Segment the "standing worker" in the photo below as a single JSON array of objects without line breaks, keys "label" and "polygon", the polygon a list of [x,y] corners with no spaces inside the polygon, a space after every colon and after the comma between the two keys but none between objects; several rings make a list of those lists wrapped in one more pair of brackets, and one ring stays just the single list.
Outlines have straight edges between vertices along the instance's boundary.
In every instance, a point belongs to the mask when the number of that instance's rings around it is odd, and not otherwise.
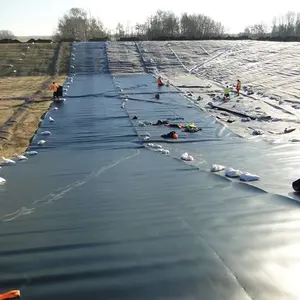
[{"label": "standing worker", "polygon": [[53,82],[51,86],[50,85],[50,90],[53,91],[53,96],[52,100],[55,100],[53,99],[58,98],[59,101],[59,97],[57,95],[57,91],[59,87],[59,85],[54,82]]},{"label": "standing worker", "polygon": [[163,86],[163,85],[160,75],[157,80],[157,83],[159,87]]},{"label": "standing worker", "polygon": [[238,97],[240,95],[239,92],[241,88],[241,84],[240,80],[237,80],[237,84],[236,89]]},{"label": "standing worker", "polygon": [[223,100],[225,100],[230,97],[230,89],[227,85],[224,91],[224,96]]}]

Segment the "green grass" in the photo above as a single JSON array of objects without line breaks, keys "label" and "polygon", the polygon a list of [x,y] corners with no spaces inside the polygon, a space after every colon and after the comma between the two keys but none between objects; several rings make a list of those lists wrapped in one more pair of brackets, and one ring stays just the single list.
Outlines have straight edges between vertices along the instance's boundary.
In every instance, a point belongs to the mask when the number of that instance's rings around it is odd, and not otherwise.
[{"label": "green grass", "polygon": [[69,70],[69,64],[71,51],[72,45],[72,43],[63,42],[61,48],[61,57],[59,69],[59,75],[63,75],[68,74]]},{"label": "green grass", "polygon": [[[51,68],[56,44],[29,44],[25,43],[23,44],[0,44],[0,76],[40,76],[49,74],[49,69]],[[13,74],[13,70],[16,70],[17,72]],[[11,63],[14,67],[9,66]]]},{"label": "green grass", "polygon": [[[12,77],[19,76],[43,76],[52,75],[54,54],[57,47],[57,43],[41,43],[31,44],[26,43],[22,44],[0,44],[0,76]],[[71,47],[71,43],[62,43],[62,52],[59,71],[60,74],[67,74],[69,65],[69,60]],[[16,73],[12,72],[16,69]],[[14,65],[12,67],[8,65]]]}]

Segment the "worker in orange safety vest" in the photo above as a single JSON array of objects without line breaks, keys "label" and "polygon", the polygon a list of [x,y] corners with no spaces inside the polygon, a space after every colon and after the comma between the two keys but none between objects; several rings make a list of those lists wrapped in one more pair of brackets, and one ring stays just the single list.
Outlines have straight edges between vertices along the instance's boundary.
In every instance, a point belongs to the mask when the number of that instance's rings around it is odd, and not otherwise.
[{"label": "worker in orange safety vest", "polygon": [[162,86],[163,86],[163,85],[160,75],[157,80],[157,83],[159,87]]},{"label": "worker in orange safety vest", "polygon": [[55,95],[57,91],[57,90],[59,87],[59,85],[54,82],[53,82],[51,86],[50,85],[50,90],[53,91],[53,100],[55,97],[59,98]]}]

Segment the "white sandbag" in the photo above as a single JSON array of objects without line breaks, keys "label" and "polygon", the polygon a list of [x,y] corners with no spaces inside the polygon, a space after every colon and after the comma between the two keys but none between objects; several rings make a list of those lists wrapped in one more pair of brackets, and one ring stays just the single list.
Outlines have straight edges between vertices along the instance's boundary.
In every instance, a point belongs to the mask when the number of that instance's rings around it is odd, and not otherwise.
[{"label": "white sandbag", "polygon": [[40,140],[40,142],[39,140],[37,144],[39,145],[43,145],[47,142],[44,140]]},{"label": "white sandbag", "polygon": [[229,168],[225,170],[225,174],[226,176],[231,178],[235,178],[240,176],[242,172],[240,170],[232,169],[234,168]]},{"label": "white sandbag", "polygon": [[45,135],[51,135],[51,132],[49,131],[44,131],[40,133],[42,134],[41,135],[47,136]]},{"label": "white sandbag", "polygon": [[162,146],[158,144],[153,144],[153,148],[160,149],[162,148]]},{"label": "white sandbag", "polygon": [[225,169],[225,166],[221,165],[213,164],[211,168],[211,172],[217,172],[221,171]]},{"label": "white sandbag", "polygon": [[244,174],[243,172],[240,176],[240,180],[249,182],[250,181],[255,181],[260,180],[260,177],[257,175],[246,172]]},{"label": "white sandbag", "polygon": [[187,153],[183,153],[181,156],[181,159],[185,161],[193,161],[194,159],[192,156]]},{"label": "white sandbag", "polygon": [[15,153],[16,159],[19,161],[25,161],[29,159],[26,157],[27,156],[16,154],[18,153]]},{"label": "white sandbag", "polygon": [[39,153],[36,151],[28,151],[24,153],[24,155],[33,156],[33,155],[37,155]]},{"label": "white sandbag", "polygon": [[158,144],[148,143],[147,145],[152,148],[157,149],[162,149],[162,146]]},{"label": "white sandbag", "polygon": [[[150,138],[150,133],[147,132],[143,134],[142,135],[143,140],[149,140]],[[148,145],[149,147],[149,144]]]},{"label": "white sandbag", "polygon": [[4,178],[0,177],[0,185],[2,185],[6,183],[6,180]]},{"label": "white sandbag", "polygon": [[15,165],[16,163],[14,160],[5,158],[6,157],[2,157],[3,163],[2,161],[1,165]]}]

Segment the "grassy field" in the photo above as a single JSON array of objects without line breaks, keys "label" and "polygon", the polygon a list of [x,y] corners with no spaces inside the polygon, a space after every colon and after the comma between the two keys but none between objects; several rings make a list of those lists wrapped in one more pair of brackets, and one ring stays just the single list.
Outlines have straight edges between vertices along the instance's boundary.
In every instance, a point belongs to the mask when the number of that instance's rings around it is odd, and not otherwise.
[{"label": "grassy field", "polygon": [[[62,84],[68,72],[71,46],[71,43],[63,43],[60,48],[59,57],[57,60],[55,55],[57,46],[54,42],[47,44],[0,44],[0,130],[3,130],[0,134],[0,156],[10,157],[15,153],[22,153],[27,148],[30,139],[38,126],[40,118],[49,107],[51,103],[51,93],[48,88],[53,78],[58,83]],[[24,102],[29,98],[37,100],[26,105],[24,109]],[[7,120],[12,119],[14,120],[13,124],[8,125]],[[54,75],[56,60],[58,63],[56,67],[58,72]]]},{"label": "grassy field", "polygon": [[[30,139],[33,135],[39,124],[41,116],[48,110],[52,102],[50,101],[52,94],[48,89],[44,89],[36,99],[37,101],[26,104],[26,108],[19,113],[19,109],[22,104],[24,104],[24,101],[14,100],[0,100],[0,107],[2,107],[0,121],[0,126],[3,130],[2,138],[6,139],[5,142],[0,149],[0,157],[10,157],[14,156],[14,153],[23,153],[28,146]],[[15,116],[13,126],[6,127],[4,124],[11,116]],[[57,82],[64,82],[65,76],[55,77]],[[0,136],[0,146],[1,144],[1,134]]]},{"label": "grassy field", "polygon": [[0,44],[0,76],[7,76],[11,77],[20,76],[33,76],[48,75],[52,71],[53,67],[53,58],[57,44],[53,43],[45,44],[29,44]]},{"label": "grassy field", "polygon": [[41,39],[48,39],[46,40],[52,39],[52,36],[17,36],[16,39],[22,42],[26,42],[31,39],[36,39],[34,40]]},{"label": "grassy field", "polygon": [[0,100],[4,99],[23,98],[27,98],[33,95],[36,91],[40,90],[46,80],[50,78],[50,76],[22,76],[24,77],[4,78],[0,78]]},{"label": "grassy field", "polygon": [[72,43],[63,43],[61,47],[61,58],[59,66],[59,75],[63,75],[68,74],[69,68],[70,52],[71,54]]}]

